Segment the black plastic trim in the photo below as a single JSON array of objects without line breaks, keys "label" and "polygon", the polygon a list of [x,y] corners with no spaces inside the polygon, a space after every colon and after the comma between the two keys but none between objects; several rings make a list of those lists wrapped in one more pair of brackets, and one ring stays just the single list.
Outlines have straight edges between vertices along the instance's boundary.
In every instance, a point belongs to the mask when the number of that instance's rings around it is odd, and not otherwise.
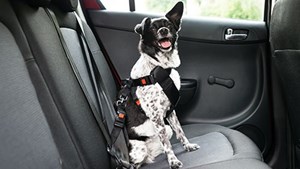
[{"label": "black plastic trim", "polygon": [[[268,42],[268,34],[266,28],[266,23],[262,21],[252,21],[229,19],[207,18],[202,17],[196,18],[185,18],[184,16],[182,23],[182,28],[179,34],[182,40],[202,42],[225,44],[248,44],[264,42]],[[135,25],[141,22],[143,18],[148,16],[153,17],[160,17],[157,15],[151,15],[143,13],[133,12],[118,12],[105,10],[97,11],[89,10],[90,17],[95,27],[111,29],[133,32]],[[247,39],[240,41],[236,41],[234,42],[225,40],[224,37],[225,32],[228,28],[248,30],[249,32]],[[200,32],[198,28],[202,30]]]}]

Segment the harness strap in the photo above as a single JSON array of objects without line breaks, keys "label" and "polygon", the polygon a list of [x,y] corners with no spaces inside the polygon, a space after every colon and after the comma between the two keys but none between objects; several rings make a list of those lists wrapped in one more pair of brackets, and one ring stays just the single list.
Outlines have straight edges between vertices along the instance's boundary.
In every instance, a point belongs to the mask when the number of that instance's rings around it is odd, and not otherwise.
[{"label": "harness strap", "polygon": [[130,87],[126,85],[123,85],[118,95],[118,99],[115,104],[116,108],[115,107],[117,115],[115,118],[114,125],[114,126],[111,133],[111,143],[114,144],[118,137],[120,133],[124,129],[125,123],[126,113],[125,109],[127,105],[127,100],[130,94]]},{"label": "harness strap", "polygon": [[[164,69],[160,67],[155,67],[151,72],[149,76],[147,76],[137,79],[131,79],[125,80],[123,85],[120,90],[118,95],[118,99],[115,104],[117,112],[117,115],[115,119],[114,126],[111,133],[111,142],[113,146],[114,144],[121,132],[127,128],[123,127],[125,126],[126,118],[126,113],[125,109],[128,103],[128,98],[131,97],[135,105],[139,108],[142,113],[143,111],[140,102],[135,93],[136,93],[136,87],[139,86],[143,86],[152,84],[159,83],[169,100],[170,100],[171,104],[170,110],[166,112],[166,116],[167,118],[174,109],[178,102],[180,98],[179,92],[175,85],[173,81],[170,77],[171,69]],[[111,154],[114,155],[114,153]]]},{"label": "harness strap", "polygon": [[157,83],[162,87],[163,91],[171,102],[171,106],[169,110],[165,113],[167,118],[173,111],[179,102],[180,96],[179,92],[170,76],[169,76],[171,72],[172,68],[164,69],[161,67],[157,66],[151,71],[150,75],[146,76],[136,79],[131,79],[132,86],[132,90],[131,91],[133,99],[136,105],[139,107],[140,111],[144,111],[143,110],[140,105],[140,101],[139,100],[135,94],[136,87],[149,85]]},{"label": "harness strap", "polygon": [[171,103],[171,107],[174,108],[175,108],[178,103],[180,96],[179,92],[175,85],[173,81],[170,77],[169,75],[170,75],[172,69],[171,68],[167,69],[163,69],[162,67],[158,66],[151,71],[150,75],[146,76],[136,79],[132,79],[132,87],[143,86],[149,85],[157,83],[161,86],[164,92],[170,101]]},{"label": "harness strap", "polygon": [[[149,74],[151,75],[146,76],[136,79],[131,79],[132,83],[132,85],[133,87],[142,86],[148,85],[155,84],[157,80],[156,81],[151,73]],[[169,74],[170,74],[172,69],[170,68],[166,69],[163,69]]]}]

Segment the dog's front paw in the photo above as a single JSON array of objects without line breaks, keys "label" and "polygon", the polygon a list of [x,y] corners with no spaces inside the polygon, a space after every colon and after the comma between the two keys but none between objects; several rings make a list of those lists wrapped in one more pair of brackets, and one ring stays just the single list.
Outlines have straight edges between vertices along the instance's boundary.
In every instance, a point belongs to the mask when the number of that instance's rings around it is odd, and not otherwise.
[{"label": "dog's front paw", "polygon": [[189,152],[192,151],[194,151],[200,148],[201,147],[197,144],[194,144],[191,143],[184,145],[184,149]]},{"label": "dog's front paw", "polygon": [[173,159],[169,161],[170,167],[172,169],[177,169],[183,166],[183,163],[176,158],[177,159]]}]

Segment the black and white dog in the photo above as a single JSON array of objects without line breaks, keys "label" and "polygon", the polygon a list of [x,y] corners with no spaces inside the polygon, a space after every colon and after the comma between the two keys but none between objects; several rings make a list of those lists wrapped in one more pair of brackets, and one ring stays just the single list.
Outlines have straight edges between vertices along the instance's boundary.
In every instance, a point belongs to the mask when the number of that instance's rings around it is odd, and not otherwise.
[{"label": "black and white dog", "polygon": [[[166,113],[170,108],[171,104],[169,100],[158,83],[155,84],[137,87],[135,94],[140,101],[140,104],[145,114],[145,118],[136,125],[131,126],[129,133],[133,133],[138,136],[147,139],[135,139],[129,135],[130,151],[130,161],[138,168],[144,163],[152,163],[155,157],[162,153],[166,153],[168,162],[171,168],[178,168],[183,166],[182,162],[178,160],[173,151],[169,140],[173,134],[172,129],[174,130],[178,139],[179,139],[186,151],[194,151],[200,147],[196,144],[191,144],[186,137],[174,111],[166,118],[170,125],[171,126],[164,124],[164,118],[166,117]],[[178,32],[180,29],[181,23],[181,19],[183,12],[183,2],[178,2],[164,17],[151,19],[146,17],[141,24],[136,25],[135,30],[136,33],[140,34],[139,50],[141,55],[138,61],[136,62],[131,71],[131,79],[137,79],[148,75],[157,65],[165,69],[172,68],[171,71],[170,76],[178,90],[180,89],[180,77],[178,73],[175,69],[180,65],[180,61],[177,49]]]}]

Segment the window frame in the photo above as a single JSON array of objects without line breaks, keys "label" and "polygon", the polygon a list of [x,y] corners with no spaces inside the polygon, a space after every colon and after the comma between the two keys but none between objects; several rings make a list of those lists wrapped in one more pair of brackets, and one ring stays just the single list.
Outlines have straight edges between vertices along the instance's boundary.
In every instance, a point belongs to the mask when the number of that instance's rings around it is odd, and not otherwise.
[{"label": "window frame", "polygon": [[[265,0],[264,7],[263,16],[263,20],[260,20],[266,22],[269,27],[269,24],[273,5],[272,2],[273,0]],[[135,12],[136,10],[135,4],[135,0],[128,0],[129,6],[129,12]],[[106,10],[105,6],[104,5],[101,1],[102,0],[95,0],[97,1],[100,6],[101,4],[102,10]],[[226,19],[234,19],[232,18],[223,18]],[[276,0],[274,0],[274,2],[278,1]],[[245,19],[240,19],[243,20]],[[203,17],[205,17],[204,15]]]}]

